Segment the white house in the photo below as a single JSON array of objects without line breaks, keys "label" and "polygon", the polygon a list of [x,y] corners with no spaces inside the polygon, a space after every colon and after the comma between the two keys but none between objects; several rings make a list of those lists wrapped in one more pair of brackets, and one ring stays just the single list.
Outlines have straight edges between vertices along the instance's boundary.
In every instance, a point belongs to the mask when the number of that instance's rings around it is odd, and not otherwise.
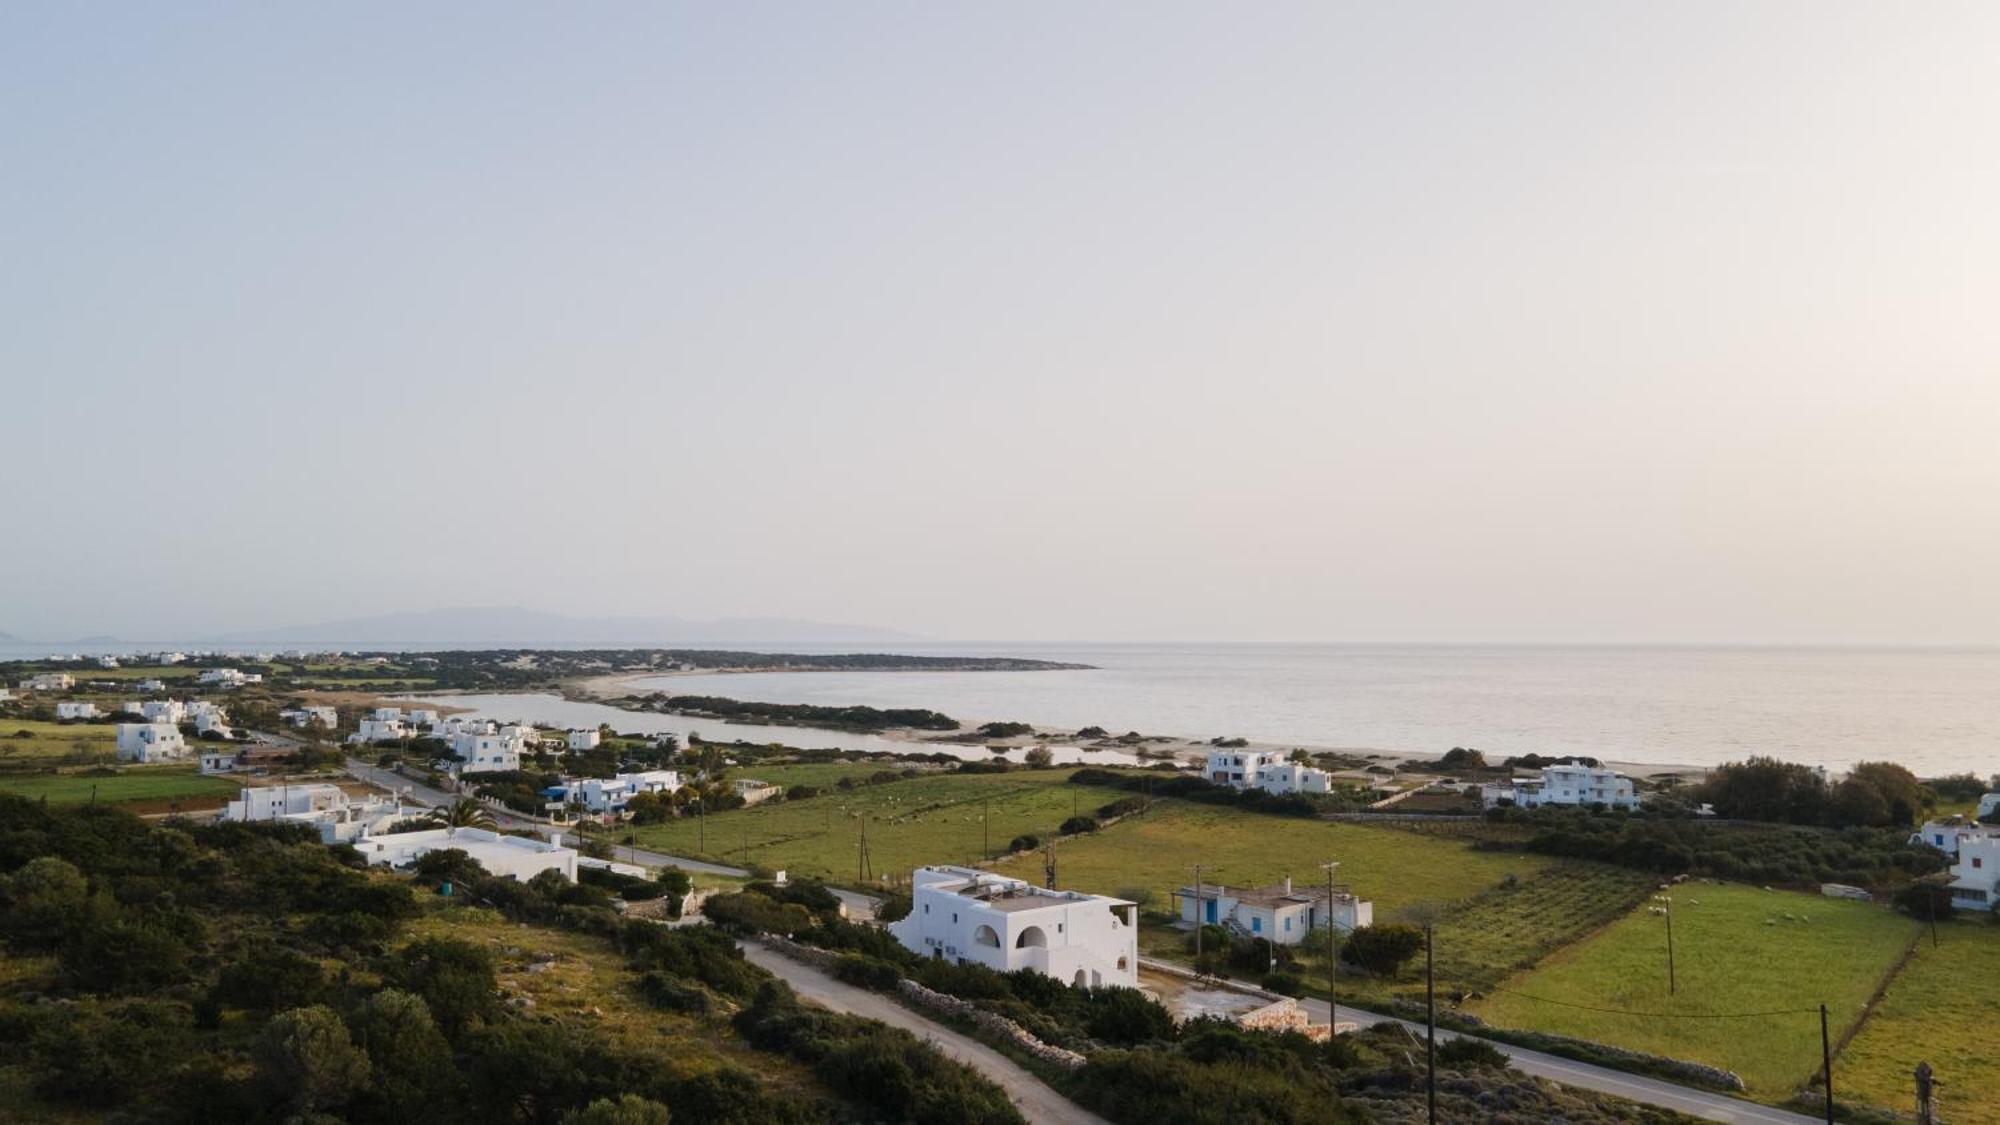
[{"label": "white house", "polygon": [[5,702],[14,699],[13,691],[0,686],[0,702]]},{"label": "white house", "polygon": [[140,703],[138,712],[149,722],[162,722],[178,724],[187,719],[187,705],[178,700],[148,700]]},{"label": "white house", "polygon": [[79,720],[100,718],[104,713],[92,702],[69,702],[65,701],[55,704],[55,715],[58,720]]},{"label": "white house", "polygon": [[1078,892],[1050,890],[976,869],[948,866],[926,866],[912,872],[912,906],[908,916],[888,926],[889,932],[918,955],[981,965],[1003,972],[1030,969],[1078,986],[1137,986],[1137,906],[1129,901]]},{"label": "white house", "polygon": [[152,722],[119,724],[117,729],[116,752],[119,760],[149,764],[182,759],[187,755],[188,749],[179,729],[171,723]]},{"label": "white house", "polygon": [[1572,763],[1545,767],[1538,779],[1518,779],[1508,783],[1481,786],[1482,800],[1488,809],[1508,800],[1520,808],[1533,808],[1545,805],[1563,805],[1574,806],[1600,804],[1613,808],[1637,808],[1638,802],[1633,781],[1612,770]]},{"label": "white house", "polygon": [[325,843],[351,842],[411,815],[398,801],[382,796],[356,802],[334,784],[312,784],[304,785],[279,785],[244,788],[237,799],[226,805],[221,817],[235,822],[281,821],[314,825]]},{"label": "white house", "polygon": [[451,767],[457,774],[519,770],[521,754],[527,750],[530,730],[518,724],[511,724],[494,732],[467,731],[450,737],[447,741],[448,748],[460,760]]},{"label": "white house", "polygon": [[1294,887],[1289,877],[1281,884],[1259,889],[1242,889],[1216,884],[1182,886],[1175,894],[1181,919],[1186,924],[1218,925],[1236,934],[1267,939],[1276,944],[1294,945],[1306,940],[1314,930],[1324,931],[1329,922],[1342,933],[1372,924],[1372,904],[1337,886],[1330,897],[1326,887]]},{"label": "white house", "polygon": [[22,690],[35,691],[55,691],[68,690],[74,687],[75,683],[74,677],[67,673],[43,673],[31,677],[20,684]]},{"label": "white house", "polygon": [[261,673],[245,673],[233,667],[224,667],[204,670],[198,675],[198,682],[205,684],[213,684],[225,689],[231,689],[262,681],[263,677]]},{"label": "white house", "polygon": [[1949,888],[1954,906],[1960,909],[1993,910],[2000,901],[2000,835],[1967,835],[1960,839],[1957,859],[1951,869],[1952,879]]},{"label": "white house", "polygon": [[432,733],[448,741],[457,736],[469,733],[491,734],[497,729],[497,725],[488,720],[476,719],[460,715],[454,715],[444,720]]},{"label": "white house", "polygon": [[148,679],[137,681],[134,685],[134,690],[143,694],[161,693],[167,690],[166,683],[159,679]]},{"label": "white house", "polygon": [[585,751],[597,748],[601,743],[601,735],[598,729],[579,729],[568,730],[566,741],[567,749],[572,752]]},{"label": "white house", "polygon": [[366,744],[401,740],[412,735],[400,718],[384,719],[370,716],[360,719],[357,725],[357,731],[348,737],[347,742],[358,744]]},{"label": "white house", "polygon": [[162,666],[178,665],[186,661],[187,655],[177,652],[165,652],[156,655],[154,662]]},{"label": "white house", "polygon": [[199,751],[199,772],[205,775],[218,775],[285,766],[293,755],[293,751],[283,746],[256,746],[235,744],[226,747],[206,746]]},{"label": "white house", "polygon": [[1950,857],[1956,858],[1960,851],[1962,840],[1966,838],[2000,836],[2000,824],[1989,825],[1961,816],[1954,816],[1940,820],[1928,821],[1908,839],[1910,843],[1930,846]]},{"label": "white house", "polygon": [[1330,793],[1332,788],[1331,776],[1325,771],[1293,761],[1278,753],[1234,750],[1212,750],[1207,753],[1202,776],[1213,784],[1226,785],[1241,789],[1255,788],[1274,793]]},{"label": "white house", "polygon": [[1975,814],[1975,818],[1983,822],[1991,820],[2000,820],[2000,792],[1983,794]]},{"label": "white house", "polygon": [[427,728],[436,726],[440,721],[440,714],[434,709],[410,709],[405,716],[405,721],[413,726]]},{"label": "white house", "polygon": [[759,779],[744,778],[734,781],[733,788],[736,795],[742,798],[746,805],[754,805],[777,796],[781,791],[777,786]]},{"label": "white house", "polygon": [[662,770],[618,774],[612,779],[566,779],[561,789],[561,800],[578,802],[586,811],[600,814],[621,812],[632,797],[641,793],[671,793],[681,787],[678,771]]},{"label": "white house", "polygon": [[296,728],[306,728],[317,722],[329,731],[338,727],[338,712],[333,706],[308,705],[292,709],[288,709],[280,712],[280,718]]},{"label": "white house", "polygon": [[509,836],[478,828],[439,829],[382,836],[364,836],[354,841],[354,845],[371,864],[404,867],[433,850],[460,848],[491,874],[525,881],[545,870],[555,870],[574,882],[579,853],[556,842]]},{"label": "white house", "polygon": [[120,667],[120,662],[116,657],[107,655],[97,657],[98,667],[108,669],[116,669]]}]

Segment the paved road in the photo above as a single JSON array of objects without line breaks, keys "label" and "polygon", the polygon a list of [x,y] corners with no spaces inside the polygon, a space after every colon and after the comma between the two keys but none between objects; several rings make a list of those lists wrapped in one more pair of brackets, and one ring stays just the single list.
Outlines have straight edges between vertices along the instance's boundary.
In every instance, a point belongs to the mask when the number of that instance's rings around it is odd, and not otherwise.
[{"label": "paved road", "polygon": [[[1662,1080],[1584,1063],[1492,1040],[1485,1040],[1509,1057],[1514,1066],[1522,1072],[1572,1087],[1596,1091],[1714,1121],[1752,1125],[1815,1125],[1820,1119]],[[1425,1025],[1341,1005],[1337,1018],[1365,1027],[1391,1023],[1402,1024],[1421,1039],[1425,1032]],[[1314,1022],[1328,1022],[1329,1006],[1325,1000],[1307,999],[1300,1002]],[[1440,1043],[1461,1035],[1441,1028],[1438,1033]]]},{"label": "paved road", "polygon": [[1092,1125],[1110,1124],[1066,1099],[1017,1063],[975,1039],[935,1023],[887,997],[837,981],[818,970],[748,942],[742,946],[747,959],[787,982],[800,996],[833,1010],[870,1018],[906,1030],[933,1044],[946,1055],[972,1066],[1001,1087],[1029,1122]]}]

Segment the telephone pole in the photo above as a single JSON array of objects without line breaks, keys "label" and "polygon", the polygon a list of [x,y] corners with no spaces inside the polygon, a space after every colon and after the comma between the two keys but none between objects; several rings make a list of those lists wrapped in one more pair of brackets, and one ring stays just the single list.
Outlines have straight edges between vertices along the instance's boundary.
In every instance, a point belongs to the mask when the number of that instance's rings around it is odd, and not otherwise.
[{"label": "telephone pole", "polygon": [[1331,861],[1320,866],[1327,871],[1326,925],[1327,929],[1327,972],[1329,996],[1329,1023],[1332,1028],[1337,1028],[1337,932],[1334,920],[1334,901],[1337,869],[1340,865],[1339,861]]},{"label": "telephone pole", "polygon": [[1196,863],[1192,868],[1195,887],[1194,921],[1195,931],[1195,954],[1198,972],[1202,953],[1203,901],[1202,865]]},{"label": "telephone pole", "polygon": [[1822,1039],[1823,1069],[1824,1111],[1827,1125],[1835,1125],[1834,1095],[1831,1072],[1831,1056],[1827,1006],[1822,1002],[1819,1006],[1820,1026]]},{"label": "telephone pole", "polygon": [[1434,928],[1432,922],[1426,921],[1425,930],[1427,1013],[1427,1120],[1430,1125],[1436,1125],[1437,1119],[1435,1053],[1436,1044],[1434,954]]},{"label": "telephone pole", "polygon": [[863,883],[870,881],[873,876],[872,867],[866,835],[866,827],[867,819],[865,814],[860,817],[860,835],[857,874],[857,881]]},{"label": "telephone pole", "polygon": [[982,858],[991,860],[992,856],[990,844],[990,799],[982,799]]}]

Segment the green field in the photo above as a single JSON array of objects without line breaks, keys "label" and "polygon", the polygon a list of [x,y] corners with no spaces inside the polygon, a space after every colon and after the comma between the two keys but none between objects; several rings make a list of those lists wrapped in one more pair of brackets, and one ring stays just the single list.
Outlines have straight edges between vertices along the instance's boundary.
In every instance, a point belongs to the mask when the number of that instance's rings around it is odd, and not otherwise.
[{"label": "green field", "polygon": [[166,766],[162,767],[133,767],[108,775],[26,773],[0,774],[0,792],[61,804],[82,803],[94,799],[104,803],[226,798],[235,796],[241,785],[229,778],[200,776],[193,766]]},{"label": "green field", "polygon": [[23,761],[44,764],[108,760],[116,754],[116,725],[93,723],[62,723],[0,717],[0,770]]},{"label": "green field", "polygon": [[1530,968],[1546,956],[1629,914],[1633,907],[1657,889],[1658,879],[1647,873],[1585,861],[1565,861],[1515,884],[1496,886],[1454,907],[1435,928],[1437,980],[1457,991],[1484,992],[1502,983],[1510,974]]},{"label": "green field", "polygon": [[[671,853],[736,863],[747,862],[847,883],[855,882],[861,817],[865,817],[874,874],[907,877],[913,867],[931,863],[960,863],[980,860],[985,834],[981,819],[982,805],[990,805],[992,848],[999,849],[1018,834],[1049,835],[1075,809],[1086,813],[1126,793],[1065,784],[1071,768],[998,774],[936,774],[797,801],[781,801],[708,816],[705,827],[694,816],[636,829],[637,844]],[[743,767],[731,776],[759,778],[777,784],[822,784],[808,778],[840,775],[820,765]],[[866,775],[888,766],[841,770]]]},{"label": "green field", "polygon": [[[1513,873],[1524,880],[1556,862],[1539,856],[1473,850],[1459,842],[1433,839],[1379,826],[1252,813],[1220,806],[1164,800],[1148,813],[1119,823],[1095,835],[1065,840],[1058,847],[1059,880],[1063,886],[1110,894],[1131,886],[1153,890],[1156,909],[1167,909],[1168,893],[1192,881],[1191,864],[1202,863],[1204,881],[1251,887],[1270,885],[1288,875],[1301,884],[1325,879],[1319,864],[1339,860],[1338,880],[1373,902],[1377,920],[1392,921],[1402,909],[1419,902],[1444,904],[1475,896]],[[1041,880],[1041,858],[1025,855],[999,864],[997,869],[1017,877]]]},{"label": "green field", "polygon": [[[1785,1098],[1817,1070],[1821,1054],[1817,1004],[1828,1004],[1837,1036],[1858,1019],[1867,1000],[1916,934],[1915,924],[1881,906],[1743,886],[1702,882],[1681,885],[1673,891],[1677,993],[1669,996],[1664,921],[1645,904],[1589,939],[1563,949],[1470,1007],[1471,1012],[1497,1025],[1540,1030],[1723,1067],[1741,1074],[1755,1096]],[[1781,1010],[1790,1014],[1724,1019],[1699,1018],[1718,1013],[1761,1013]]]},{"label": "green field", "polygon": [[92,668],[80,671],[70,668],[69,673],[74,676],[80,686],[89,681],[158,679],[165,681],[194,678],[201,669],[179,666],[156,667],[140,666],[128,666],[114,669]]},{"label": "green field", "polygon": [[1920,938],[1915,954],[1893,981],[1861,1030],[1835,1060],[1835,1092],[1840,1098],[1908,1112],[1913,1109],[1913,1071],[1919,1062],[1929,1061],[1939,1081],[1940,1118],[1956,1125],[2000,1125],[2000,1052],[1994,1045],[1995,1014],[2000,1008],[2000,927],[1982,919],[1940,925],[1940,946],[1934,950],[1927,935]]}]

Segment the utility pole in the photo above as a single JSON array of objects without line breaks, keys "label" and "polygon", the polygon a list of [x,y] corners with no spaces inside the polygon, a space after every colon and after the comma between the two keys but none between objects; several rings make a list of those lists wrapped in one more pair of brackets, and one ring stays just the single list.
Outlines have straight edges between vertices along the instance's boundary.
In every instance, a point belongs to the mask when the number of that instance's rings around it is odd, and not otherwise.
[{"label": "utility pole", "polygon": [[705,839],[705,799],[697,799],[698,827],[698,853],[706,854]]},{"label": "utility pole", "polygon": [[1329,1025],[1336,1028],[1338,1024],[1337,1011],[1337,931],[1334,921],[1335,876],[1340,861],[1332,861],[1321,865],[1327,872],[1326,924],[1327,928],[1327,970],[1329,997]]},{"label": "utility pole", "polygon": [[990,844],[990,799],[982,799],[982,831],[983,835],[982,858],[991,860],[992,856]]},{"label": "utility pole", "polygon": [[1935,1125],[1934,1086],[1941,1084],[1935,1081],[1934,1071],[1927,1060],[1919,1063],[1914,1072],[1917,1103],[1916,1109],[1919,1125]]},{"label": "utility pole", "polygon": [[1822,1039],[1824,1107],[1826,1125],[1835,1125],[1834,1095],[1831,1073],[1831,1056],[1827,1006],[1822,1002],[1819,1007],[1820,1023]]},{"label": "utility pole", "polygon": [[1436,1125],[1437,1114],[1435,1068],[1435,1051],[1436,1043],[1434,957],[1434,926],[1427,920],[1425,927],[1427,1012],[1427,1120],[1430,1125]]},{"label": "utility pole", "polygon": [[1203,903],[1202,865],[1196,863],[1192,868],[1195,885],[1195,905],[1194,914],[1195,936],[1195,955],[1198,968],[1202,953]]},{"label": "utility pole", "polygon": [[857,874],[857,881],[864,884],[873,878],[872,867],[866,835],[867,818],[865,814],[860,817],[860,835]]},{"label": "utility pole", "polygon": [[1655,895],[1654,900],[1665,905],[1659,909],[1665,918],[1667,962],[1669,974],[1669,986],[1670,996],[1677,993],[1671,907],[1673,901],[1671,895]]}]

